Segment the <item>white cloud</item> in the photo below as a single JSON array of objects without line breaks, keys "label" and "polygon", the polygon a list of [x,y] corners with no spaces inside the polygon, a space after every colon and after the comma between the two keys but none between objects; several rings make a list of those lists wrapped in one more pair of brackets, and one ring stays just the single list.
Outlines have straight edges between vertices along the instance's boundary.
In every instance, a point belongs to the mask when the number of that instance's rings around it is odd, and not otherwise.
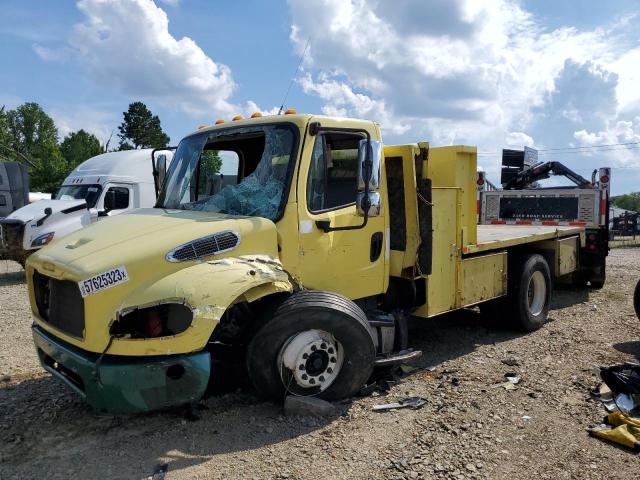
[{"label": "white cloud", "polygon": [[117,144],[117,131],[115,127],[119,122],[118,116],[110,112],[90,107],[82,106],[76,106],[68,107],[54,107],[49,110],[49,113],[53,119],[58,129],[58,134],[61,141],[70,133],[82,129],[96,136],[103,145],[107,142],[113,133],[113,137],[111,141],[110,147],[115,147]]},{"label": "white cloud", "polygon": [[64,62],[68,60],[71,54],[70,49],[66,48],[60,48],[56,49],[47,47],[39,44],[35,43],[31,46],[34,51],[41,59],[45,61],[60,62]]},{"label": "white cloud", "polygon": [[523,132],[510,132],[505,139],[505,143],[507,147],[513,148],[517,148],[521,149],[525,146],[534,147],[534,141],[532,137]]},{"label": "white cloud", "polygon": [[181,0],[160,0],[162,4],[163,3],[166,4],[172,7],[176,7],[180,5]]},{"label": "white cloud", "polygon": [[[532,145],[534,137],[539,148],[570,145],[574,132],[584,129],[598,133],[616,127],[619,113],[633,103],[640,108],[640,91],[637,87],[640,46],[631,34],[638,19],[630,17],[585,32],[569,26],[549,30],[515,0],[396,0],[392,2],[381,0],[321,0],[312,4],[303,0],[288,0],[293,21],[290,39],[297,53],[302,53],[307,39],[311,39],[305,65],[306,73],[300,81],[304,91],[323,99],[325,112],[364,117],[380,121],[388,134],[403,134],[406,140],[429,139],[433,144],[472,143],[485,150],[498,151],[504,146]],[[488,170],[495,170],[500,158],[497,154],[493,161],[484,161]]]},{"label": "white cloud", "polygon": [[[169,31],[169,21],[166,13],[151,0],[79,0],[78,7],[87,18],[74,26],[69,42],[74,54],[96,82],[130,96],[146,99],[152,99],[168,107],[186,112],[194,116],[220,114],[227,115],[239,109],[230,102],[235,86],[230,69],[226,65],[213,61],[190,37],[174,38]],[[38,45],[35,51],[43,58],[51,60],[57,55],[51,49]]]}]

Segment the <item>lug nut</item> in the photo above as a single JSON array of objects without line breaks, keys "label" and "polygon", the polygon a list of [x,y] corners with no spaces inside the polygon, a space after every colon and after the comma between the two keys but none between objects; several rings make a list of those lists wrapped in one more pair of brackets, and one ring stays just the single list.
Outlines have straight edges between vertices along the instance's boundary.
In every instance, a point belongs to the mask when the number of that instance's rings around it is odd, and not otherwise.
[{"label": "lug nut", "polygon": [[336,363],[336,359],[335,357],[331,357],[330,360],[331,363]]},{"label": "lug nut", "polygon": [[302,356],[303,359],[307,359],[308,358],[308,354],[306,353],[305,352]]},{"label": "lug nut", "polygon": [[320,349],[327,349],[327,347],[326,343],[322,343],[320,347],[322,348]]},{"label": "lug nut", "polygon": [[312,345],[311,348],[311,350],[315,352],[317,349],[318,348],[314,345]]},{"label": "lug nut", "polygon": [[334,353],[334,349],[330,347],[328,350],[329,355],[330,354],[333,354]]},{"label": "lug nut", "polygon": [[301,378],[304,380],[307,380],[308,378],[307,374],[303,374]]},{"label": "lug nut", "polygon": [[313,378],[312,378],[308,381],[310,382],[308,383],[315,384],[315,379]]},{"label": "lug nut", "polygon": [[324,382],[325,380],[324,376],[319,376],[319,380],[320,382]]},{"label": "lug nut", "polygon": [[305,366],[304,364],[300,364],[299,367],[300,370],[305,370]]},{"label": "lug nut", "polygon": [[327,373],[331,374],[333,371],[333,369],[329,367],[328,369],[327,367]]}]

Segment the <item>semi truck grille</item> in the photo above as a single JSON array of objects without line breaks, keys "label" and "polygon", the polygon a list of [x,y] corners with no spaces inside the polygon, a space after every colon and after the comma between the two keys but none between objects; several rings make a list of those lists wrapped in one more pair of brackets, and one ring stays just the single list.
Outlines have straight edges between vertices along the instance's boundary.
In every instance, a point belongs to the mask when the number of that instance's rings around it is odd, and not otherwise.
[{"label": "semi truck grille", "polygon": [[240,242],[239,236],[236,232],[230,231],[224,231],[195,240],[182,245],[169,252],[166,257],[168,261],[177,262],[195,260],[204,257],[209,256],[230,250],[238,246]]},{"label": "semi truck grille", "polygon": [[78,285],[74,282],[54,279],[34,271],[33,280],[34,294],[39,315],[43,321],[61,331],[78,338],[83,338],[85,321],[84,316],[84,302],[79,290]]},{"label": "semi truck grille", "polygon": [[0,224],[0,249],[11,250],[18,249],[22,249],[24,226],[24,222],[16,220],[4,219]]}]

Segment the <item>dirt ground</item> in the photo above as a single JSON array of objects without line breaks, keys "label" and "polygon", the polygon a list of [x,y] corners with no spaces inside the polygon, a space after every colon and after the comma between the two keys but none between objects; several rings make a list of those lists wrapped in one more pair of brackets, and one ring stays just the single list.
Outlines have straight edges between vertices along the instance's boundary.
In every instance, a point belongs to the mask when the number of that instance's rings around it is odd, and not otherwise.
[{"label": "dirt ground", "polygon": [[[39,367],[30,336],[31,322],[23,274],[15,265],[0,261],[0,478],[111,478],[140,479],[150,477],[159,464],[168,464],[166,480],[199,478],[352,479],[402,478],[573,479],[637,479],[640,464],[638,455],[587,436],[586,428],[599,423],[605,413],[602,405],[590,399],[589,391],[598,384],[597,367],[640,358],[640,321],[633,315],[632,290],[640,275],[640,249],[613,249],[608,261],[608,279],[603,291],[557,290],[549,323],[541,330],[526,336],[491,327],[473,310],[412,324],[413,345],[425,352],[415,366],[422,367],[402,379],[387,392],[339,404],[337,415],[323,420],[283,417],[281,406],[260,401],[248,390],[206,398],[198,421],[186,421],[181,410],[126,417],[98,416]],[[406,396],[421,396],[429,400],[422,409],[377,413],[370,411],[374,404],[390,402]],[[513,391],[497,386],[510,371],[523,378]]]}]

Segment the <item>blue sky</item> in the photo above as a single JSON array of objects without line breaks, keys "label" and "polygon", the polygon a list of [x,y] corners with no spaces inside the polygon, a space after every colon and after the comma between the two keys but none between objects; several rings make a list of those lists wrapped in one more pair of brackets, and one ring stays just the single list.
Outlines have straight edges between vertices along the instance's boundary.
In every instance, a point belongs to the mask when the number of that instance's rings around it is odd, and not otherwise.
[{"label": "blue sky", "polygon": [[84,0],[80,1],[4,0],[0,6],[0,103],[12,108],[25,101],[37,101],[54,117],[61,136],[83,127],[105,141],[120,122],[129,102],[143,100],[159,117],[173,144],[199,124],[254,111],[273,112],[280,104],[309,37],[309,48],[286,103],[299,111],[354,116],[380,122],[387,143],[429,140],[432,145],[470,144],[479,146],[479,163],[495,181],[499,170],[499,152],[503,147],[520,148],[525,144],[541,150],[540,158],[561,160],[587,177],[595,166],[613,166],[613,193],[640,191],[640,5],[632,0],[593,1],[427,0],[296,0],[282,1],[162,0]]}]

